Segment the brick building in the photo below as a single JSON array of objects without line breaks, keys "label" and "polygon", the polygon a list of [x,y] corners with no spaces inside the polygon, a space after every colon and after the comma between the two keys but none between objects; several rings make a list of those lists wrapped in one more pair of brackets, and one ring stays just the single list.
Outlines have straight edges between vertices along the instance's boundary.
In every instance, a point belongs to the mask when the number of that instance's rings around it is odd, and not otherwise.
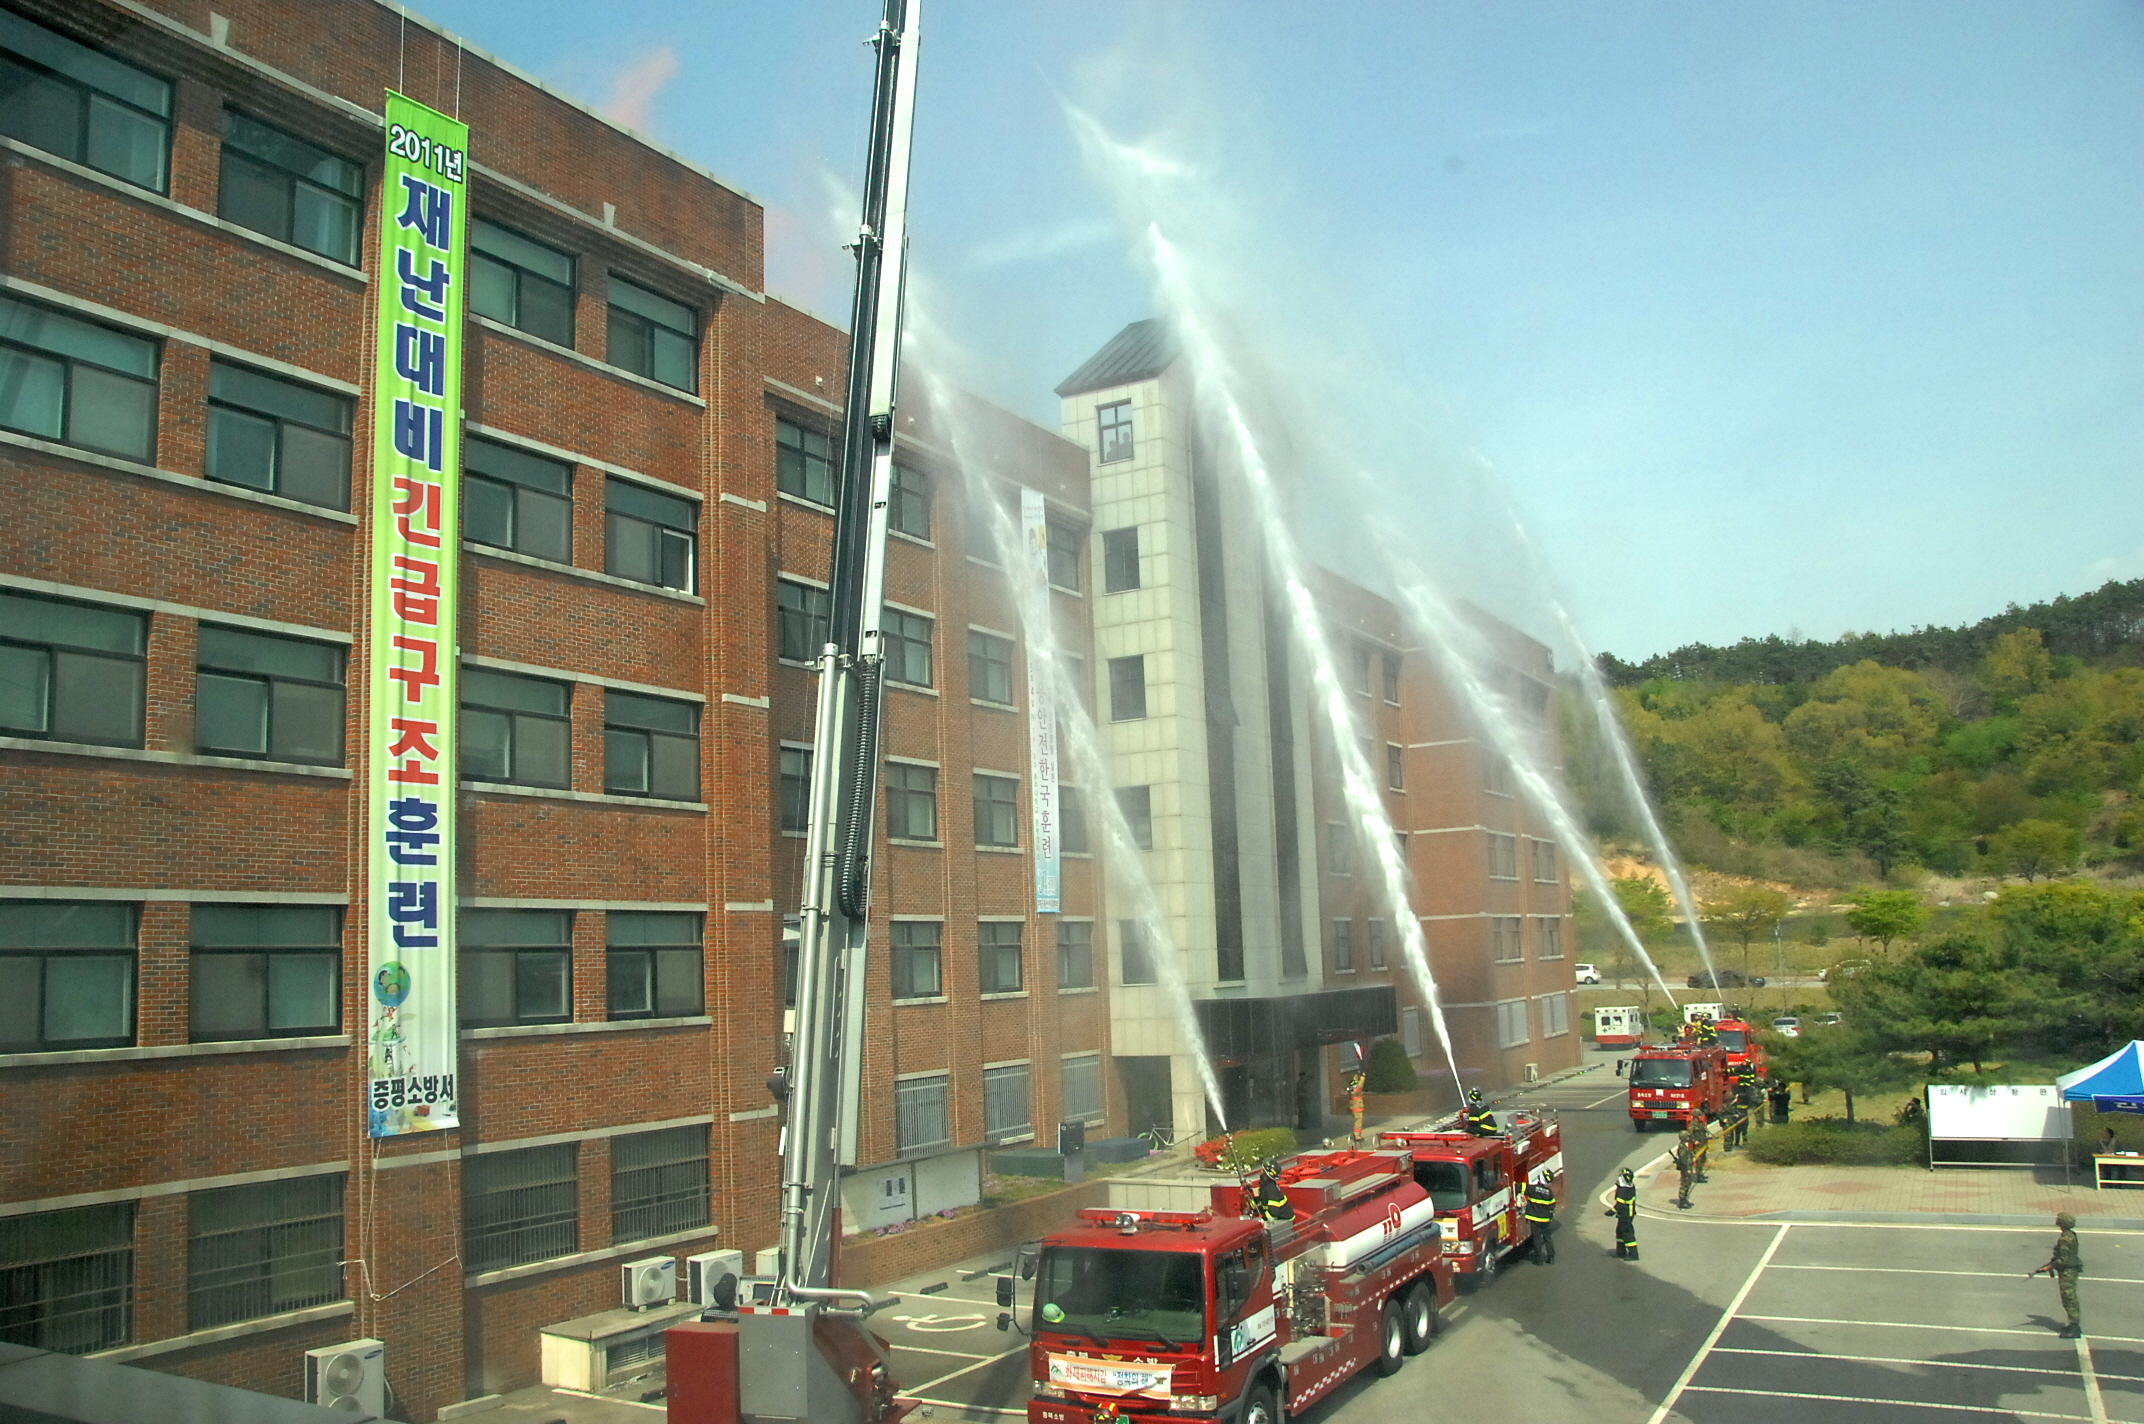
[{"label": "brick building", "polygon": [[[0,15],[0,866],[0,955],[13,990],[0,1014],[0,1337],[295,1395],[304,1351],[363,1336],[385,1341],[387,1378],[408,1417],[536,1379],[540,1328],[617,1305],[621,1260],[772,1244],[777,1123],[763,1083],[780,1056],[784,914],[796,896],[795,788],[810,750],[809,648],[823,602],[844,337],[763,292],[761,206],[735,188],[396,8],[355,0],[8,0]],[[860,1227],[976,1198],[982,1152],[1067,1117],[1112,1122],[1107,995],[1089,935],[1103,912],[1092,860],[1066,856],[1064,915],[1032,914],[1022,629],[951,452],[997,492],[1022,484],[1048,497],[1060,645],[1084,656],[1087,459],[1072,443],[966,403],[906,425],[890,587],[905,659],[887,694],[888,822],[881,827],[866,1159],[846,1198]],[[471,126],[460,582],[459,1128],[415,1138],[367,1135],[365,729],[383,91],[393,87]]]}]

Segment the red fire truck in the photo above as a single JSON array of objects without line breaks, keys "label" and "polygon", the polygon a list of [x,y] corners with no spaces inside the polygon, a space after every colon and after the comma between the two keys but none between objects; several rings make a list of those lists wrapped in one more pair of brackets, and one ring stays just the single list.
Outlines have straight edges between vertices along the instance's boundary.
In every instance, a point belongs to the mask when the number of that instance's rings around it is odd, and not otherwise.
[{"label": "red fire truck", "polygon": [[1707,1119],[1719,1115],[1735,1095],[1726,1049],[1719,1045],[1680,1044],[1641,1048],[1629,1064],[1628,1110],[1637,1132],[1664,1123],[1679,1127],[1687,1125],[1695,1113]]},{"label": "red fire truck", "polygon": [[[1245,1218],[1245,1187],[1216,1186],[1210,1209],[1193,1213],[1088,1208],[1076,1225],[1040,1241],[1035,1269],[1030,1356],[1035,1395],[1027,1406],[1030,1424],[1104,1424],[1118,1420],[1223,1420],[1241,1424],[1275,1424],[1308,1408],[1367,1365],[1388,1376],[1429,1343],[1454,1292],[1430,1196],[1416,1181],[1405,1150],[1306,1151],[1288,1160],[1278,1176],[1295,1218],[1273,1222]],[[999,1303],[1012,1304],[1014,1282],[1000,1277]]]},{"label": "red fire truck", "polygon": [[1730,1068],[1736,1068],[1746,1062],[1752,1065],[1760,1081],[1767,1075],[1767,1058],[1764,1048],[1758,1040],[1756,1027],[1741,1017],[1724,1017],[1717,1022],[1718,1046],[1727,1052]]},{"label": "red fire truck", "polygon": [[1479,1137],[1460,1131],[1381,1133],[1380,1145],[1407,1148],[1413,1156],[1415,1181],[1430,1193],[1442,1231],[1445,1252],[1460,1283],[1482,1284],[1493,1276],[1501,1260],[1531,1239],[1522,1208],[1525,1186],[1563,1169],[1559,1124],[1529,1113],[1498,1113],[1504,1136]]}]

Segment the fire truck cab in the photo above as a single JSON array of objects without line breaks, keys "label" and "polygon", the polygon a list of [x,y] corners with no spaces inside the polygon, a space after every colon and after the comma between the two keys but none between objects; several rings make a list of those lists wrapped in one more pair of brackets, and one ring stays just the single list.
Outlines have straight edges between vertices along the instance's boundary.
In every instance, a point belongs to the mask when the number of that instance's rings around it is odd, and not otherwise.
[{"label": "fire truck cab", "polygon": [[[1295,1216],[1286,1222],[1246,1218],[1247,1187],[1215,1186],[1210,1209],[1194,1213],[1098,1208],[1083,1211],[1077,1224],[1038,1242],[1029,1351],[1034,1394],[1027,1407],[1030,1424],[1099,1424],[1119,1420],[1216,1420],[1231,1424],[1275,1424],[1312,1406],[1365,1366],[1391,1375],[1441,1330],[1440,1309],[1455,1297],[1433,1207],[1405,1152],[1342,1150],[1299,1153],[1278,1174]],[[1010,1301],[1011,1281],[1001,1277],[1000,1301]]]},{"label": "fire truck cab", "polygon": [[1723,1017],[1716,1023],[1718,1046],[1726,1052],[1730,1069],[1735,1069],[1746,1063],[1751,1064],[1760,1082],[1767,1075],[1767,1058],[1764,1048],[1758,1040],[1755,1026],[1739,1016]]},{"label": "fire truck cab", "polygon": [[1431,1196],[1443,1234],[1445,1252],[1459,1283],[1479,1285],[1492,1278],[1501,1260],[1530,1240],[1530,1230],[1523,1213],[1525,1187],[1563,1169],[1559,1123],[1530,1113],[1512,1112],[1495,1114],[1504,1135],[1484,1138],[1457,1131],[1381,1133],[1380,1145],[1405,1147],[1413,1154],[1415,1179]]},{"label": "fire truck cab", "polygon": [[1706,1120],[1719,1115],[1733,1098],[1734,1088],[1726,1049],[1717,1044],[1699,1046],[1689,1043],[1641,1048],[1630,1064],[1627,1108],[1637,1132],[1665,1122],[1677,1128],[1688,1125],[1694,1115]]}]

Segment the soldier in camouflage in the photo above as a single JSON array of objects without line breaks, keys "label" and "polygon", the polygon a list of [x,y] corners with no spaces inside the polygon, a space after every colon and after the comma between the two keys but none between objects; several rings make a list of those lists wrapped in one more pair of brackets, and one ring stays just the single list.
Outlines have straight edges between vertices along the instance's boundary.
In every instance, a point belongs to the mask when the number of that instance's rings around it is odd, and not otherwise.
[{"label": "soldier in camouflage", "polygon": [[2083,1270],[2073,1214],[2065,1212],[2055,1215],[2058,1236],[2048,1263],[2032,1274],[2049,1274],[2057,1283],[2060,1302],[2067,1316],[2068,1324],[2059,1334],[2060,1338],[2075,1339],[2083,1335],[2077,1289],[2077,1281]]}]

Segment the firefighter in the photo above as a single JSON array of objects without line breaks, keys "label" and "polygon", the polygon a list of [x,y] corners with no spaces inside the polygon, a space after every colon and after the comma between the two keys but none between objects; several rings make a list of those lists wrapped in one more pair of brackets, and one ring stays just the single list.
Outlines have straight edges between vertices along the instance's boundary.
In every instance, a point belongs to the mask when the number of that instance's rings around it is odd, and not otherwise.
[{"label": "firefighter", "polygon": [[1700,1046],[1709,1046],[1717,1043],[1718,1037],[1717,1029],[1710,1015],[1701,1013],[1694,1022],[1694,1039]]},{"label": "firefighter", "polygon": [[1696,1154],[1689,1136],[1679,1139],[1674,1151],[1673,1162],[1678,1173],[1679,1185],[1676,1206],[1680,1209],[1691,1209],[1690,1190],[1696,1178]]},{"label": "firefighter", "polygon": [[2060,1302],[2067,1316],[2068,1325],[2058,1333],[2059,1338],[2074,1339],[2082,1337],[2081,1312],[2077,1292],[2077,1281],[2083,1270],[2075,1228],[2075,1218],[2070,1212],[2056,1214],[2055,1221],[2059,1233],[2048,1263],[2031,1274],[2049,1274],[2057,1283]]},{"label": "firefighter", "polygon": [[1287,1195],[1280,1185],[1277,1164],[1269,1160],[1264,1167],[1251,1195],[1251,1203],[1255,1219],[1270,1221],[1293,1221],[1295,1213]]},{"label": "firefighter", "polygon": [[1637,1196],[1633,1170],[1626,1167],[1619,1174],[1614,1190],[1612,1208],[1606,1214],[1614,1216],[1616,1221],[1615,1232],[1616,1254],[1619,1259],[1638,1260],[1638,1251],[1635,1235]]},{"label": "firefighter", "polygon": [[1771,1113],[1771,1119],[1774,1123],[1783,1124],[1789,1122],[1791,1107],[1791,1092],[1788,1084],[1783,1078],[1773,1077],[1767,1094]]},{"label": "firefighter", "polygon": [[1488,1107],[1479,1088],[1469,1090],[1468,1107],[1462,1119],[1462,1128],[1476,1137],[1486,1137],[1500,1135],[1493,1113]]},{"label": "firefighter", "polygon": [[1534,1245],[1534,1259],[1541,1264],[1552,1265],[1555,1259],[1553,1240],[1557,1199],[1554,1171],[1545,1171],[1540,1180],[1529,1183],[1525,1191],[1524,1213]]}]

